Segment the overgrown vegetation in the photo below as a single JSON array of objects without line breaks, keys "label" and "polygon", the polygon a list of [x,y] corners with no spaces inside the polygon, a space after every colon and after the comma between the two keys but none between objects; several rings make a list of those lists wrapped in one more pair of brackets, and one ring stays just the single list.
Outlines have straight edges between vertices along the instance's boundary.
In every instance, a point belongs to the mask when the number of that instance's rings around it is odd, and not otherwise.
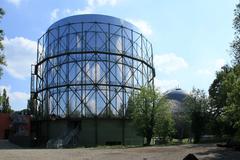
[{"label": "overgrown vegetation", "polygon": [[234,13],[235,17],[234,16],[233,27],[235,30],[235,37],[231,45],[232,52],[233,58],[232,62],[233,62],[231,66],[225,65],[221,70],[216,73],[216,77],[209,89],[209,95],[210,103],[212,107],[211,110],[213,114],[211,124],[212,122],[212,130],[215,134],[220,136],[227,135],[231,136],[240,137],[240,78],[239,80],[240,74],[240,3],[236,5]]},{"label": "overgrown vegetation", "polygon": [[[3,69],[2,66],[6,66],[5,56],[3,52],[4,47],[3,44],[4,36],[4,32],[0,27],[0,79],[3,73]],[[0,20],[2,19],[5,13],[3,9],[1,7],[0,9]]]},{"label": "overgrown vegetation", "polygon": [[191,133],[193,134],[194,142],[198,143],[202,135],[212,134],[219,138],[228,136],[229,137],[235,137],[239,142],[240,138],[240,3],[236,5],[236,7],[234,14],[233,28],[235,29],[235,37],[231,45],[232,53],[233,57],[232,64],[223,66],[220,71],[216,71],[216,77],[210,86],[208,91],[210,96],[208,98],[204,92],[197,89],[193,89],[189,96],[185,99],[184,106],[185,110],[184,114],[191,123]]},{"label": "overgrown vegetation", "polygon": [[129,102],[128,108],[129,108],[128,114],[131,116],[139,134],[144,137],[145,137],[147,141],[146,144],[149,145],[153,136],[156,136],[160,138],[160,137],[164,139],[170,138],[174,132],[174,125],[173,120],[168,101],[160,94],[160,92],[151,87],[142,87],[140,91],[136,94],[134,94],[130,97]]},{"label": "overgrown vegetation", "polygon": [[[218,138],[226,139],[226,137],[233,137],[239,141],[240,141],[240,3],[236,5],[234,13],[235,17],[233,23],[233,27],[235,30],[235,37],[231,45],[232,53],[233,57],[232,64],[223,66],[220,71],[216,71],[216,77],[208,89],[209,95],[208,97],[203,90],[193,89],[184,101],[181,112],[179,112],[175,120],[179,120],[178,125],[184,126],[185,132],[189,132],[188,138],[193,138],[195,143],[198,143],[203,135],[214,135]],[[172,138],[174,138],[174,123],[168,102],[161,94],[152,88],[144,87],[140,92],[130,98],[129,104],[130,108],[129,109],[132,113],[132,117],[139,133],[147,139],[147,144],[149,144],[152,137]],[[186,138],[186,136],[180,136],[180,138]]]},{"label": "overgrown vegetation", "polygon": [[193,89],[189,95],[184,101],[183,108],[184,106],[184,113],[183,113],[188,121],[190,126],[189,127],[193,136],[194,140],[194,143],[198,143],[199,142],[202,135],[206,131],[206,127],[210,116],[209,115],[209,104],[208,99],[204,91],[202,90],[197,89],[193,88]]},{"label": "overgrown vegetation", "polygon": [[11,113],[12,112],[11,107],[9,101],[9,95],[8,97],[6,89],[3,89],[3,92],[1,96],[0,94],[0,105],[2,109],[1,110],[2,113]]}]

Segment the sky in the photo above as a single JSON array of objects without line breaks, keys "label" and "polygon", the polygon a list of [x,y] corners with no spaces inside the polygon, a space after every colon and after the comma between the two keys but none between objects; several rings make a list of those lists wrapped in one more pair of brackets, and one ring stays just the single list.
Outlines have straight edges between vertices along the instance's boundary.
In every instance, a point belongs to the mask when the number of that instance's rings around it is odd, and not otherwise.
[{"label": "sky", "polygon": [[6,88],[10,98],[10,104],[14,110],[18,110],[26,108],[27,104],[27,100],[30,96],[30,72],[31,64],[35,63],[36,59],[36,49],[37,41],[52,23],[62,18],[73,15],[80,14],[102,14],[109,15],[124,19],[136,25],[153,45],[154,62],[156,73],[155,84],[163,93],[167,90],[179,87],[189,93],[193,87],[203,89],[207,92],[210,85],[215,77],[215,72],[219,70],[224,64],[231,64],[231,48],[229,47],[234,37],[234,31],[232,27],[235,6],[240,1],[236,0],[140,0],[43,0],[0,0],[0,7],[4,9],[6,13],[0,23],[0,28],[4,29],[5,35],[4,44],[5,48],[4,52],[6,56],[8,66],[4,68],[4,74],[0,80],[0,90]]}]

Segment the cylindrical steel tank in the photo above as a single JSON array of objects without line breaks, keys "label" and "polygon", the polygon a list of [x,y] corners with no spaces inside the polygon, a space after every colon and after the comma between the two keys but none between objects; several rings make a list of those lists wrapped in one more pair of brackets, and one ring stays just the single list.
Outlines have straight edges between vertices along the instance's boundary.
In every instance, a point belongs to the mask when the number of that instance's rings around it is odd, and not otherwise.
[{"label": "cylindrical steel tank", "polygon": [[134,90],[138,90],[145,85],[152,85],[154,76],[152,45],[138,30],[135,26],[121,19],[110,16],[91,14],[85,15],[78,15],[65,18],[58,21],[49,27],[45,34],[38,40],[37,62],[32,73],[32,94],[37,102],[35,113],[38,117],[47,118],[53,115],[62,118],[67,117],[71,118],[94,117],[105,117],[120,118],[125,117],[127,111],[128,99],[130,95]]}]

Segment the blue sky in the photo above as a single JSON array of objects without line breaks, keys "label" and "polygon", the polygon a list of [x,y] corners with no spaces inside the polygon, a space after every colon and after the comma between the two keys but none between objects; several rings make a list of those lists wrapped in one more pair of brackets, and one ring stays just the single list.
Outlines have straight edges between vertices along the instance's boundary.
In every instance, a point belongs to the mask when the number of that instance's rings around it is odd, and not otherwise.
[{"label": "blue sky", "polygon": [[10,103],[13,109],[17,110],[25,108],[30,90],[30,65],[36,61],[36,41],[46,30],[52,23],[64,17],[77,14],[93,13],[110,15],[127,20],[139,27],[142,32],[153,44],[156,75],[155,84],[163,91],[179,86],[186,91],[190,91],[193,86],[207,91],[209,86],[215,77],[215,73],[223,64],[230,64],[231,59],[229,46],[234,36],[234,30],[232,29],[233,11],[239,0],[154,0],[146,0],[144,1],[134,0],[38,0],[0,0],[1,7],[6,11],[6,14],[1,22],[0,27],[4,29],[5,33],[5,38],[4,42],[5,48],[5,52],[7,59],[8,67],[4,69],[4,74],[0,82],[0,89],[5,88],[9,91]]}]

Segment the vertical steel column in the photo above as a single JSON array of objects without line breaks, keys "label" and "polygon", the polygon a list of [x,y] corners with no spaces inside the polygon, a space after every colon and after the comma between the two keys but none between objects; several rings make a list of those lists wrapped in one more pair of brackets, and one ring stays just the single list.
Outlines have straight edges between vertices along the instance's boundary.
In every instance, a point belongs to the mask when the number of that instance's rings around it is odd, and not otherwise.
[{"label": "vertical steel column", "polygon": [[[46,122],[46,126],[47,124],[46,129],[47,135],[46,137],[48,141],[49,137],[49,113],[48,115],[49,111],[48,113],[49,108],[48,110],[49,106],[49,97],[48,93],[49,91],[48,86],[49,88],[48,80],[48,76],[49,68],[48,70],[49,64],[49,58],[46,62],[46,66],[45,67],[46,71],[45,76],[46,74],[46,85],[45,83],[47,90],[46,88],[45,95],[45,99],[47,96],[45,107],[47,111],[47,113],[44,113],[47,115],[44,115],[44,117],[46,116],[47,121]],[[49,57],[49,33],[48,31],[47,38],[48,36],[47,46],[48,50],[47,48],[47,52],[45,52],[45,59],[48,55]]]},{"label": "vertical steel column", "polygon": [[100,62],[96,59],[99,57],[97,57],[98,55],[96,51],[97,51],[97,35],[96,26],[96,22],[94,22],[94,46],[95,54],[94,52],[95,71],[94,75],[95,77],[94,84],[93,88],[94,86],[95,102],[95,111],[94,115],[95,123],[95,143],[97,147],[98,143],[98,125],[97,110],[97,105],[98,107],[97,100],[97,96],[98,92],[97,87],[98,82],[97,73],[97,64]]},{"label": "vertical steel column", "polygon": [[[44,83],[46,83],[43,78],[44,78],[43,70],[43,66],[45,62],[46,63],[45,61],[44,63],[40,65],[41,75],[41,79],[42,77],[41,82],[41,88],[43,91],[44,85]],[[44,112],[43,114],[43,109],[44,103],[43,105],[44,101],[44,95],[42,91],[41,93],[41,116],[43,119],[44,115],[43,116]],[[43,40],[43,48],[45,49],[44,52],[44,53],[41,54],[46,54],[46,48],[45,50],[46,45],[45,42],[46,34],[48,34],[49,31],[48,30],[44,37]]]},{"label": "vertical steel column", "polygon": [[[83,53],[84,38],[83,26],[83,22],[81,22],[81,50]],[[81,102],[81,117],[83,117],[83,109],[84,105],[83,102],[84,104],[83,97],[83,85],[79,86],[81,87],[81,99],[80,104]],[[80,76],[81,74],[81,85],[83,82],[83,74],[82,70],[84,70],[83,65],[84,67],[83,61],[84,63],[83,58],[83,54],[81,54],[81,67],[80,65],[81,69],[80,68],[81,73]],[[86,66],[85,67],[86,69]]]},{"label": "vertical steel column", "polygon": [[125,85],[123,85],[125,82],[126,77],[125,76],[125,65],[124,61],[123,54],[125,55],[126,54],[124,44],[123,29],[124,29],[122,25],[121,27],[121,39],[122,47],[121,45],[122,51],[122,58],[121,56],[122,60],[122,79],[121,81],[122,85],[121,83],[122,99],[122,106],[120,106],[122,109],[122,115],[120,114],[122,117],[121,116],[122,120],[122,144],[125,145],[125,105],[126,107],[125,102]]},{"label": "vertical steel column", "polygon": [[[85,108],[85,112],[84,113],[86,117],[86,113],[87,109],[86,110],[87,104],[87,96],[86,92],[87,94],[86,89],[86,85],[85,85],[84,86],[84,102],[83,102],[85,105],[84,110]],[[84,55],[84,64],[85,74],[88,74],[87,71],[87,63],[90,63],[86,61],[87,57],[85,53]],[[88,32],[84,31],[84,38],[85,36],[84,43],[84,48],[86,51],[87,45],[87,33]],[[86,80],[87,75],[84,77],[84,80],[85,84],[87,83],[87,78]]]},{"label": "vertical steel column", "polygon": [[[134,74],[135,76],[134,71],[134,61],[135,60],[131,59],[132,63],[131,72],[132,86],[135,87],[134,80]],[[131,30],[131,54],[133,58],[134,56],[134,47],[133,44],[134,46],[133,35],[133,30]],[[134,89],[133,92],[134,94]]]},{"label": "vertical steel column", "polygon": [[153,64],[154,66],[153,61],[153,53],[152,44],[150,44],[151,48],[150,51],[151,49],[151,65],[153,66],[152,75],[153,79],[152,77],[152,86],[154,86],[154,82],[155,72],[154,68]]},{"label": "vertical steel column", "polygon": [[[60,102],[59,97],[59,93],[60,95],[59,91],[59,87],[57,87],[57,91],[56,96],[57,94],[57,100],[56,104],[57,114],[55,115],[60,116],[59,109],[59,100]],[[60,39],[59,30],[60,27],[58,25],[57,30],[57,54],[60,53],[59,48],[60,42],[59,44]],[[57,86],[59,86],[60,85],[59,80],[59,73],[60,75],[59,71],[60,67],[59,69],[59,57],[57,57]]]},{"label": "vertical steel column", "polygon": [[95,79],[94,82],[94,86],[93,84],[94,89],[95,99],[95,109],[94,114],[95,114],[94,116],[98,115],[97,114],[97,105],[98,107],[97,101],[97,97],[98,91],[97,86],[98,84],[97,67],[99,64],[97,49],[97,35],[96,26],[96,22],[94,22],[94,51],[95,49],[94,56],[95,60],[94,58],[95,67],[94,65],[95,69],[94,78]]},{"label": "vertical steel column", "polygon": [[[143,59],[143,36],[141,33],[141,50],[140,48],[141,52],[141,59]],[[144,84],[144,80],[143,73],[144,75],[143,70],[144,65],[142,61],[141,63],[142,71],[141,70],[142,74],[140,75],[142,75],[141,79],[142,77],[142,85],[141,83],[142,87]]]},{"label": "vertical steel column", "polygon": [[35,65],[35,69],[34,69],[36,76],[36,90],[35,88],[36,94],[35,92],[36,96],[35,94],[36,102],[35,106],[36,104],[36,110],[34,114],[38,116],[39,115],[38,96],[39,96],[38,93],[38,82],[39,78],[38,73],[38,69],[39,65],[38,67],[39,57],[39,45],[40,41],[38,38],[37,49],[37,64]]},{"label": "vertical steel column", "polygon": [[[108,74],[109,78],[108,76],[109,80],[108,93],[107,105],[109,106],[106,106],[106,112],[107,116],[110,115],[110,110],[111,100],[110,102],[111,96],[111,86],[110,88],[111,84],[111,69],[110,71],[111,66],[110,57],[110,53],[108,56]],[[110,42],[111,44],[111,39],[110,28],[110,24],[108,24],[108,50],[109,54],[111,51],[110,44],[111,46]]]},{"label": "vertical steel column", "polygon": [[69,117],[70,115],[70,109],[71,111],[70,104],[69,93],[70,89],[69,78],[69,73],[70,75],[69,70],[69,50],[70,36],[69,38],[70,34],[70,24],[68,24],[67,27],[68,27],[67,30],[67,36],[66,49],[67,53],[68,51],[67,56],[67,74],[66,72],[67,76],[66,74],[67,78],[67,89],[66,87],[67,92],[66,97],[67,101],[66,108],[67,113],[65,114],[67,114],[66,117]]},{"label": "vertical steel column", "polygon": [[[46,73],[45,71],[46,81],[46,88],[47,88],[45,93],[46,103],[44,116],[49,115],[49,79],[48,81],[49,77],[47,76],[49,76],[48,72],[50,72],[49,69],[49,63],[50,59],[49,58],[46,62],[46,71],[45,69]],[[47,52],[47,56],[50,56],[49,45],[50,45],[49,40],[49,33],[51,32],[48,32],[48,39],[47,43],[48,47],[46,48],[48,48]]]}]

